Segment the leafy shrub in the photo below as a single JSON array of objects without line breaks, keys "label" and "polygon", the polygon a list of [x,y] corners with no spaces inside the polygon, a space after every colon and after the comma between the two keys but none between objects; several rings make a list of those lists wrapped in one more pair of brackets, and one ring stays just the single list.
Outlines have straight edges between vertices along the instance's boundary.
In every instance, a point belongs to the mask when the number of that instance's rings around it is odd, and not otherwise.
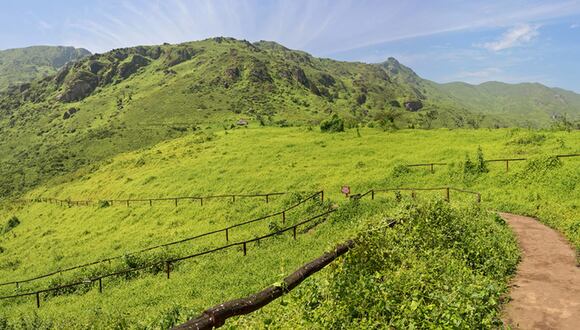
[{"label": "leafy shrub", "polygon": [[535,172],[543,172],[561,167],[562,163],[559,158],[552,156],[538,156],[540,157],[535,157],[527,160],[526,165],[524,171],[527,174]]},{"label": "leafy shrub", "polygon": [[489,171],[487,167],[483,153],[481,147],[478,147],[477,153],[475,161],[471,161],[471,160],[467,154],[466,159],[463,165],[463,172],[466,174],[476,174],[474,175],[486,173]]},{"label": "leafy shrub", "polygon": [[533,133],[528,133],[523,135],[517,136],[508,141],[508,144],[515,145],[540,145],[546,140],[546,136],[543,134],[532,132]]},{"label": "leafy shrub", "polygon": [[394,166],[391,172],[391,176],[395,178],[402,176],[409,173],[410,171],[409,167],[405,165],[401,164]]},{"label": "leafy shrub", "polygon": [[[505,284],[509,275],[513,274],[519,257],[515,239],[506,224],[496,222],[495,217],[476,207],[455,209],[440,200],[422,206],[406,203],[396,211],[400,217],[399,224],[393,228],[388,227],[388,219],[370,222],[367,230],[362,231],[356,240],[357,244],[341,261],[330,264],[324,279],[307,281],[304,286],[298,288],[295,300],[290,306],[296,306],[297,318],[303,320],[313,328],[393,328],[397,329],[422,328],[493,328],[501,325],[499,314],[500,297],[507,289]],[[284,328],[284,323],[273,326]],[[357,206],[351,206],[350,214]]]},{"label": "leafy shrub", "polygon": [[103,200],[98,202],[98,208],[106,208],[110,207],[110,205],[109,201],[104,200],[103,202]]},{"label": "leafy shrub", "polygon": [[268,224],[269,231],[272,233],[280,231],[282,229],[280,225],[276,222],[273,221]]},{"label": "leafy shrub", "polygon": [[4,226],[3,231],[3,233],[6,233],[10,231],[16,227],[20,224],[20,220],[15,216],[12,216],[7,222]]},{"label": "leafy shrub", "polygon": [[343,132],[344,130],[344,120],[340,118],[337,114],[334,114],[331,118],[323,121],[320,125],[321,131],[330,133],[335,132]]}]

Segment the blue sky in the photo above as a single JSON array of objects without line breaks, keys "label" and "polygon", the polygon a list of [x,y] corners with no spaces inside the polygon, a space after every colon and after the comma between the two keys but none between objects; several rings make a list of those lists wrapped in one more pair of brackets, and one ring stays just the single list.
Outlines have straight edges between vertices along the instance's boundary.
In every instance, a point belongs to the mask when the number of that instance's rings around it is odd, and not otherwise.
[{"label": "blue sky", "polygon": [[391,56],[414,69],[421,76],[438,82],[461,81],[476,83],[491,80],[510,82],[539,82],[580,92],[580,1],[560,0],[545,1],[531,0],[439,0],[375,1],[353,0],[281,0],[277,1],[209,0],[97,0],[89,1],[67,0],[3,0],[0,4],[0,49],[39,45],[69,45],[86,48],[94,52],[103,52],[114,48],[146,44],[175,43],[217,36],[230,36],[252,41],[273,40],[295,49],[305,50],[316,56],[352,61],[380,62]]}]

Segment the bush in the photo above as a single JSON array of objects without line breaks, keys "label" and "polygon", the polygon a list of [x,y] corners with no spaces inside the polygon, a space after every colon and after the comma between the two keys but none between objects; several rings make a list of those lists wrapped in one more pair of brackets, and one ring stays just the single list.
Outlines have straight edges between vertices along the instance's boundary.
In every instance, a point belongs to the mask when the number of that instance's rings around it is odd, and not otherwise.
[{"label": "bush", "polygon": [[15,216],[12,216],[7,222],[4,226],[3,231],[3,233],[6,233],[10,231],[16,227],[20,224],[20,220]]},{"label": "bush", "polygon": [[104,201],[102,200],[98,202],[98,208],[106,208],[110,207],[110,205],[109,201],[104,200]]},{"label": "bush", "polygon": [[475,161],[471,161],[469,155],[466,155],[466,159],[462,165],[464,174],[469,174],[476,175],[486,173],[489,171],[487,167],[483,153],[481,147],[478,147],[477,153]]},{"label": "bush", "polygon": [[328,133],[337,132],[343,132],[344,130],[344,120],[340,118],[337,114],[334,114],[331,118],[324,121],[320,124],[321,131],[324,132],[330,132]]},{"label": "bush", "polygon": [[508,144],[517,145],[540,145],[546,140],[546,136],[544,134],[534,133],[529,133],[519,136],[517,136],[511,139],[508,143]]}]

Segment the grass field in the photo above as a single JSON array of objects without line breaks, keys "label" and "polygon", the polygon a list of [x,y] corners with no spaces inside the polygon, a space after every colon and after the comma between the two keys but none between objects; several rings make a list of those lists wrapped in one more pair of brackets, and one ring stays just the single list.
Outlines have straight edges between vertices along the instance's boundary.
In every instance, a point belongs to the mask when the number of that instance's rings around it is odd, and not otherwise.
[{"label": "grass field", "polygon": [[[501,210],[533,215],[563,233],[576,247],[580,247],[580,186],[579,158],[553,160],[549,155],[580,152],[580,132],[527,131],[522,129],[401,131],[389,132],[368,128],[333,134],[320,133],[317,128],[252,128],[198,133],[159,144],[151,148],[128,153],[55,179],[27,194],[24,198],[47,197],[81,200],[92,200],[285,191],[312,192],[325,189],[326,203],[310,202],[289,217],[291,223],[322,211],[332,204],[340,205],[337,214],[293,240],[291,233],[261,242],[259,247],[250,246],[248,256],[243,257],[241,251],[227,251],[178,264],[169,281],[162,274],[143,273],[133,278],[118,278],[106,283],[102,295],[94,288],[47,298],[37,311],[33,296],[0,303],[1,315],[7,327],[64,328],[165,328],[222,301],[246,295],[278,281],[291,271],[345,239],[358,235],[381,222],[384,217],[417,215],[417,229],[436,238],[445,234],[445,225],[439,232],[426,230],[424,223],[438,214],[449,223],[469,227],[472,242],[455,237],[452,241],[464,247],[464,255],[450,252],[454,247],[434,243],[424,247],[430,256],[418,250],[401,251],[388,268],[369,268],[370,273],[392,274],[401,266],[396,260],[409,259],[417,277],[428,273],[428,266],[440,257],[457,267],[446,278],[438,277],[417,292],[445,290],[437,285],[447,281],[454,284],[453,292],[461,297],[476,295],[469,303],[451,308],[440,301],[432,306],[427,300],[416,299],[413,308],[427,315],[440,315],[424,324],[414,312],[402,313],[395,326],[424,326],[441,324],[444,312],[449,312],[449,326],[462,317],[468,322],[457,325],[483,324],[487,327],[496,324],[499,299],[516,260],[515,243],[508,230],[484,210]],[[68,208],[42,203],[20,206],[6,202],[0,209],[0,225],[15,215],[20,223],[0,236],[0,278],[2,282],[52,271],[59,268],[194,235],[277,211],[297,200],[297,195],[275,197],[267,204],[260,200],[214,201],[173,206],[171,202],[148,205]],[[290,321],[305,317],[297,309],[306,294],[317,294],[310,286],[333,291],[331,280],[349,281],[355,272],[359,250],[345,259],[345,271],[333,268],[316,275],[308,285],[290,296],[290,306],[286,309],[284,300],[249,318],[239,320],[238,326],[266,327],[270,323],[287,326],[272,319],[287,312]],[[452,194],[453,207],[449,209],[432,201],[443,198],[442,193],[424,193],[418,206],[403,196],[403,203],[394,203],[395,194],[385,194],[356,208],[339,193],[341,185],[350,185],[353,192],[365,192],[371,188],[453,186],[482,192],[482,210],[475,212],[472,196]],[[355,327],[360,320],[339,312],[334,320],[328,317],[329,308],[357,301],[340,300],[341,295],[332,295],[329,304],[319,307],[320,317],[301,323],[304,327],[325,327],[341,320]],[[198,251],[224,243],[221,235],[218,240],[208,239],[198,243],[165,250],[136,261],[125,258],[106,269],[113,269],[134,262]],[[524,157],[531,160],[511,164],[507,174],[502,163],[489,163],[487,171],[477,171],[465,166],[466,154],[474,161],[479,146],[485,158]],[[409,246],[419,241],[418,236],[406,233],[410,225],[399,228],[408,240],[398,241],[393,234],[383,233],[364,239],[379,252],[400,243]],[[491,265],[482,262],[463,263],[484,237],[501,237],[484,246],[506,252],[503,257],[493,256]],[[279,219],[242,229],[231,236],[234,240],[252,238],[282,227]],[[405,168],[403,163],[450,162],[432,173],[426,168]],[[35,284],[40,286],[66,282],[86,274],[73,273]],[[387,320],[386,314],[369,313],[366,325]],[[409,273],[395,284],[403,286],[417,280]],[[484,300],[488,306],[471,314],[466,311]],[[370,291],[367,297],[372,300],[388,291]],[[358,290],[362,284],[353,283],[340,290]],[[13,286],[1,289],[5,294],[14,292]],[[496,273],[486,271],[492,265],[499,269]],[[399,290],[404,296],[412,286]],[[401,307],[405,302],[393,302],[393,306]]]}]

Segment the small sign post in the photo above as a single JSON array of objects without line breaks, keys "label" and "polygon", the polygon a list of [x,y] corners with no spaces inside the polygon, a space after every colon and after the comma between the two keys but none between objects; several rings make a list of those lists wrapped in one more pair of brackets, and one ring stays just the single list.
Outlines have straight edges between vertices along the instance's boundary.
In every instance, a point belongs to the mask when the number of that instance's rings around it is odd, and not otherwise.
[{"label": "small sign post", "polygon": [[350,193],[351,192],[350,187],[345,185],[346,186],[342,186],[341,191],[345,196],[347,198],[349,197]]}]

